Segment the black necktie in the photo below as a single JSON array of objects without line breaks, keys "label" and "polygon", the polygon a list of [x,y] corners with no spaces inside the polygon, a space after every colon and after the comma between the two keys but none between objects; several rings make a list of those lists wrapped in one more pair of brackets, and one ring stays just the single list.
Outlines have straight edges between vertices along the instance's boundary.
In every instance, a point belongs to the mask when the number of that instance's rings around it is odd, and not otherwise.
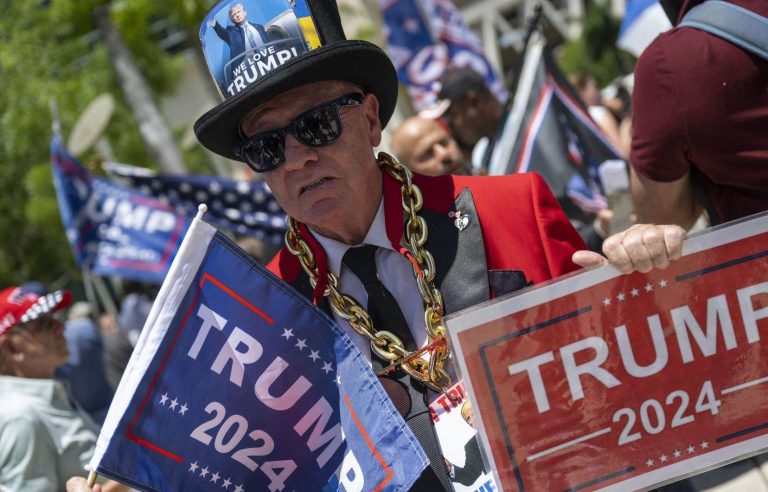
[{"label": "black necktie", "polygon": [[381,282],[375,265],[375,255],[378,247],[370,245],[365,245],[360,247],[350,248],[345,254],[342,261],[358,278],[362,283],[368,295],[367,309],[376,330],[386,330],[400,338],[407,350],[416,350],[416,345],[403,314],[392,294]]},{"label": "black necktie", "polygon": [[[443,458],[434,431],[428,407],[427,389],[421,382],[416,381],[400,369],[379,379],[397,409],[404,418],[429,458],[431,466],[424,471],[411,490],[416,491],[427,490],[431,491],[452,490],[450,479],[446,471]],[[407,350],[416,350],[417,347],[404,316],[392,294],[380,281],[375,262],[376,246],[365,245],[349,249],[345,254],[342,261],[361,281],[368,295],[367,311],[371,317],[375,331],[386,330],[399,337]],[[372,366],[376,373],[390,363],[381,359],[372,351]]]}]

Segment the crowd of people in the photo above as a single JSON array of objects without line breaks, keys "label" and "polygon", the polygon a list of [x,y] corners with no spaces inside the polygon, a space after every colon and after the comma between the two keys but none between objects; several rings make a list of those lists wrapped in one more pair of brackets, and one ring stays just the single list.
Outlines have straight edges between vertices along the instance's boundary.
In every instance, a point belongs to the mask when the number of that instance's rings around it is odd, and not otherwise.
[{"label": "crowd of people", "polygon": [[[603,255],[589,250],[542,179],[533,173],[482,178],[482,141],[494,138],[507,110],[486,87],[482,77],[468,69],[449,70],[441,84],[442,112],[411,117],[392,132],[391,150],[415,175],[404,173],[396,160],[374,152],[394,109],[398,91],[396,71],[387,56],[373,44],[345,39],[335,1],[309,0],[324,45],[279,67],[271,76],[259,78],[200,118],[194,128],[201,143],[216,154],[242,161],[262,175],[285,212],[297,221],[290,232],[306,242],[313,262],[282,248],[267,267],[312,301],[348,333],[375,371],[389,363],[346,320],[349,314],[326,298],[327,275],[369,315],[375,330],[388,330],[392,353],[413,353],[435,341],[425,326],[425,308],[442,316],[579,269],[610,263],[625,273],[663,268],[681,256],[684,234],[704,211],[713,225],[768,209],[768,61],[703,31],[677,28],[660,36],[638,61],[631,118],[601,99],[593,80],[583,75],[571,79],[595,120],[630,163],[637,223],[622,231],[604,231]],[[0,409],[0,491],[129,490],[116,482],[104,481],[90,489],[82,475],[121,373],[151,307],[152,295],[139,287],[128,289],[118,316],[96,314],[88,304],[73,304],[69,293],[22,286],[0,291],[0,386],[6,402]],[[428,454],[430,464],[410,490],[451,490],[453,472],[437,446],[426,407],[444,382],[433,372],[417,375],[402,368],[379,377],[390,398],[407,398],[408,405],[395,405]],[[427,238],[417,255],[401,247],[401,238],[390,238],[391,224],[414,214],[427,217],[420,227],[429,227]],[[420,271],[441,294],[440,306],[424,301],[413,272]],[[675,23],[700,1],[663,2]],[[422,209],[402,210],[410,186],[421,189]],[[755,0],[732,0],[757,14],[768,17],[768,6]],[[426,351],[432,358],[441,355],[433,348]],[[363,279],[365,268],[377,275]]]}]

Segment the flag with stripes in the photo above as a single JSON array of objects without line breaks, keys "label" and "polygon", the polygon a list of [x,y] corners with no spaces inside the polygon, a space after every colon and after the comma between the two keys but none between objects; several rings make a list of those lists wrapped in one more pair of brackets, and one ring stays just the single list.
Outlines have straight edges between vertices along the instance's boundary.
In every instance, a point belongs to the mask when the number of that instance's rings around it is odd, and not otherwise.
[{"label": "flag with stripes", "polygon": [[104,166],[110,175],[132,187],[169,205],[178,213],[193,216],[197,213],[198,204],[205,203],[208,207],[207,218],[208,222],[222,229],[243,235],[247,235],[271,244],[281,244],[287,228],[287,217],[266,184],[259,180],[244,181],[227,179],[215,176],[187,175],[158,175],[149,169],[117,163],[108,163]]},{"label": "flag with stripes", "polygon": [[254,262],[236,244],[196,217],[161,288],[109,410],[90,465],[94,471],[144,491],[339,491],[408,490],[428,463],[425,453],[384,391],[369,364],[351,341],[320,309]]},{"label": "flag with stripes", "polygon": [[543,37],[535,32],[527,47],[519,84],[510,110],[506,116],[503,126],[487,151],[490,174],[504,174],[533,171],[542,175],[567,212],[578,211],[590,213],[607,207],[597,170],[601,163],[610,159],[620,159],[619,154],[588,114],[587,110],[561,72],[547,50]]},{"label": "flag with stripes", "polygon": [[506,94],[502,80],[497,76],[483,52],[479,39],[463,20],[460,13],[450,0],[379,0],[387,41],[387,51],[397,70],[400,82],[407,87],[416,111],[429,108],[436,104],[442,76],[448,67],[468,67],[485,76],[487,86],[501,100],[506,100]]},{"label": "flag with stripes", "polygon": [[174,209],[166,203],[126,187],[115,184],[106,179],[92,176],[65,149],[59,136],[54,136],[50,146],[54,180],[60,212],[67,237],[78,265],[97,275],[113,275],[140,281],[160,283],[165,276],[178,249],[185,231],[192,218]]}]

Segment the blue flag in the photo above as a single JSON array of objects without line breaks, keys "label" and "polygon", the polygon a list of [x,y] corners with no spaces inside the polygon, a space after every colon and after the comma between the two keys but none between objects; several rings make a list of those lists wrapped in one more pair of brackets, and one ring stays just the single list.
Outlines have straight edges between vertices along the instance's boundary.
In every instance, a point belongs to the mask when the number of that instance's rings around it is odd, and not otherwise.
[{"label": "blue flag", "polygon": [[407,86],[416,110],[427,109],[435,104],[440,87],[440,80],[448,67],[470,67],[485,77],[487,86],[502,101],[507,98],[502,81],[498,78],[484,54],[479,40],[463,20],[460,13],[450,0],[379,0],[388,43],[387,51],[397,70],[400,82]]},{"label": "blue flag", "polygon": [[648,45],[661,33],[673,27],[658,0],[629,0],[626,6],[626,12],[621,24],[617,42],[617,46],[639,57]]},{"label": "blue flag", "polygon": [[330,491],[407,490],[429,462],[422,449],[388,398],[368,364],[349,338],[324,314],[296,292],[256,264],[240,248],[198,218],[193,223],[153,307],[104,424],[90,469],[142,490],[165,491],[222,490],[237,491]]},{"label": "blue flag", "polygon": [[58,136],[54,136],[51,145],[51,155],[54,181],[61,215],[68,239],[78,265],[98,275],[114,275],[141,281],[161,283],[165,276],[178,249],[185,231],[192,217],[178,213],[166,203],[91,175],[66,151]]},{"label": "blue flag", "polygon": [[169,204],[178,212],[193,216],[197,213],[197,207],[201,202],[207,205],[206,221],[219,228],[245,235],[273,244],[281,244],[287,228],[287,216],[275,199],[271,191],[263,181],[257,180],[248,181],[227,179],[215,176],[171,175],[157,175],[145,168],[118,164],[107,164],[107,171],[130,186]]}]

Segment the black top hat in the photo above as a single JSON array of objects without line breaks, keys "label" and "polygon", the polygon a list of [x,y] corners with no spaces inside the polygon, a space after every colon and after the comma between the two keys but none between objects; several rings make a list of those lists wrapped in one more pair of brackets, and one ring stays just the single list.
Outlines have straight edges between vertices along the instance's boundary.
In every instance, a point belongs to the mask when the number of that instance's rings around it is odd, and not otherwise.
[{"label": "black top hat", "polygon": [[224,0],[216,5],[207,15],[200,30],[200,34],[207,65],[225,100],[197,120],[194,127],[198,140],[213,152],[237,161],[233,148],[241,141],[240,120],[251,109],[287,91],[309,83],[327,80],[343,80],[355,83],[377,96],[380,104],[379,114],[383,127],[388,122],[394,110],[397,97],[397,74],[391,61],[379,47],[364,41],[346,40],[335,0]]}]

